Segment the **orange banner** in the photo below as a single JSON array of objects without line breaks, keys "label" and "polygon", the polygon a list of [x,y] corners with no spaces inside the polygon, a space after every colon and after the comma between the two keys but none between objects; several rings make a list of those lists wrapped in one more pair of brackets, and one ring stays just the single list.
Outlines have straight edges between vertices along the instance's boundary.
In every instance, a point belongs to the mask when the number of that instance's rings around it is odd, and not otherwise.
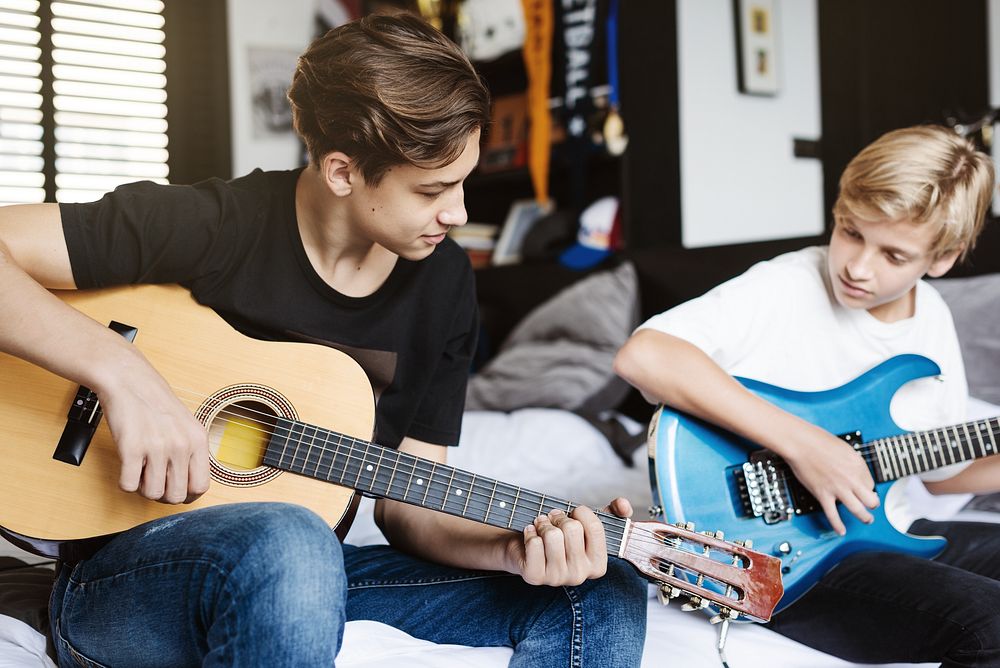
[{"label": "orange banner", "polygon": [[522,0],[526,31],[523,53],[528,80],[529,150],[528,163],[536,200],[540,205],[548,202],[549,169],[551,146],[552,122],[548,103],[552,71],[552,44],[554,25],[554,13],[553,0]]}]

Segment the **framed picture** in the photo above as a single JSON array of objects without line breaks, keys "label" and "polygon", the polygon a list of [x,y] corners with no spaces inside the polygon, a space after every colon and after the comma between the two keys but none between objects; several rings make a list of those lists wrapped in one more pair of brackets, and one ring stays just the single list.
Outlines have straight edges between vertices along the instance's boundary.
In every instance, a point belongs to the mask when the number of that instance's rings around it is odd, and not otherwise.
[{"label": "framed picture", "polygon": [[492,264],[497,265],[512,264],[521,261],[521,250],[525,236],[537,220],[551,212],[553,208],[551,200],[541,205],[533,199],[516,200],[512,203],[505,221],[503,225],[492,256]]},{"label": "framed picture", "polygon": [[778,91],[777,20],[778,0],[733,0],[736,36],[737,72],[739,89],[741,93],[760,95],[776,95]]}]

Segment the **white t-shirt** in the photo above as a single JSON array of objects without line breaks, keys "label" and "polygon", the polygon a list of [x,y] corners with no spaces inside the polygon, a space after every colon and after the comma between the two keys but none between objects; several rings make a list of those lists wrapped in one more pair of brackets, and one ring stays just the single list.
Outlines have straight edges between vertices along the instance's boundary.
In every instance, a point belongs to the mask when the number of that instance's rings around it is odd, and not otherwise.
[{"label": "white t-shirt", "polygon": [[[798,391],[819,391],[839,387],[891,357],[910,352],[935,360],[943,372],[939,377],[917,379],[901,387],[891,402],[890,415],[901,428],[912,431],[957,424],[965,419],[968,390],[960,348],[950,311],[936,290],[921,279],[916,286],[915,312],[912,317],[891,323],[882,322],[863,309],[848,309],[837,303],[827,276],[827,247],[810,247],[758,263],[741,275],[692,300],[653,317],[640,326],[677,336],[697,346],[730,374]],[[968,464],[957,464],[920,475],[923,480],[940,480],[953,476]],[[900,516],[906,508],[900,507],[892,512]],[[909,524],[901,516],[898,523]]]}]

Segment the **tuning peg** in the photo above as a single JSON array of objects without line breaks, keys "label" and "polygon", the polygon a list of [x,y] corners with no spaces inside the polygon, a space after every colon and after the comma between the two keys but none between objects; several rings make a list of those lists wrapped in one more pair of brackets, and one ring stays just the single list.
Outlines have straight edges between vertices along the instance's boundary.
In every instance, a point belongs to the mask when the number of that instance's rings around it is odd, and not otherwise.
[{"label": "tuning peg", "polygon": [[658,600],[664,605],[668,605],[671,599],[678,597],[681,593],[679,588],[669,585],[661,585],[657,592]]},{"label": "tuning peg", "polygon": [[732,543],[737,546],[746,548],[747,549],[752,549],[753,542],[750,538],[745,540],[733,540]]},{"label": "tuning peg", "polygon": [[691,611],[698,610],[707,606],[708,602],[697,596],[693,596],[686,603],[682,605],[682,611]]},{"label": "tuning peg", "polygon": [[710,619],[710,623],[714,625],[727,620],[736,620],[739,616],[740,612],[729,608],[720,608],[719,613]]},{"label": "tuning peg", "polygon": [[715,531],[706,531],[700,532],[706,536],[716,538],[720,540],[724,540],[724,532],[720,530]]}]

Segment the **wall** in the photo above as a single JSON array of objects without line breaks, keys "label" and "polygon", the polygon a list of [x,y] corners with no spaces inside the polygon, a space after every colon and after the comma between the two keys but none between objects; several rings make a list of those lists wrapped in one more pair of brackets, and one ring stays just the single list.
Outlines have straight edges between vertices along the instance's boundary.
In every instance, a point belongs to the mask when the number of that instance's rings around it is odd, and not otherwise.
[{"label": "wall", "polygon": [[819,83],[818,35],[815,0],[776,1],[779,92],[772,98],[738,93],[737,85],[733,4],[731,0],[677,0],[680,123],[682,243],[688,247],[819,234],[823,229],[823,185],[820,161],[793,157],[793,138],[820,139],[821,130]]},{"label": "wall", "polygon": [[[300,143],[291,132],[275,135],[255,133],[248,53],[250,49],[264,49],[297,54],[304,50],[313,39],[315,0],[228,0],[228,30],[232,119],[233,175],[242,175],[257,167],[265,169],[286,169],[299,166],[302,162]],[[288,69],[284,79],[289,82],[293,69]]]},{"label": "wall", "polygon": [[[740,94],[737,89],[734,25],[731,0],[677,0],[677,10],[682,241],[688,247],[819,234],[824,221],[822,171],[818,160],[793,157],[793,138],[817,139],[821,136],[817,10],[817,0],[777,0],[780,92],[774,98]],[[277,137],[254,137],[247,50],[252,46],[301,51],[311,41],[315,0],[228,0],[228,29],[231,84],[233,175],[241,175],[256,167],[282,169],[300,165],[300,143],[290,134]],[[1000,107],[1000,0],[989,0],[990,104]]]}]

